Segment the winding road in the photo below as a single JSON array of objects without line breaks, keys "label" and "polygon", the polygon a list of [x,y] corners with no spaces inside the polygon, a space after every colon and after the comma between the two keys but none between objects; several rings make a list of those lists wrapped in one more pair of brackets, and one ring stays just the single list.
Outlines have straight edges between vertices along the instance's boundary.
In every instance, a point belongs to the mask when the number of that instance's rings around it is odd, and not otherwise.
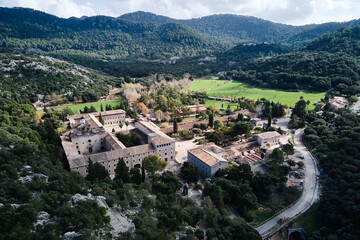
[{"label": "winding road", "polygon": [[[294,149],[300,152],[304,157],[304,162],[306,169],[304,180],[304,190],[300,199],[293,205],[264,223],[255,229],[260,233],[263,238],[269,237],[280,229],[284,226],[290,221],[296,218],[303,213],[309,209],[315,202],[319,200],[320,193],[319,188],[319,183],[317,178],[318,174],[317,165],[316,161],[304,145],[301,139],[305,129],[298,129],[295,133],[295,145]],[[281,223],[279,223],[280,218],[287,219]]]}]

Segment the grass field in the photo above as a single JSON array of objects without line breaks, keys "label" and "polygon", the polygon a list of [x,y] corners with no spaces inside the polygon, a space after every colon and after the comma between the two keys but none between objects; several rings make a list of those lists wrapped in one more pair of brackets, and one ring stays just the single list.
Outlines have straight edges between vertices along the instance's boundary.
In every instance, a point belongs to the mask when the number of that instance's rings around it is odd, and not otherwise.
[{"label": "grass field", "polygon": [[245,83],[237,81],[231,81],[224,84],[224,80],[196,79],[192,84],[190,90],[206,89],[209,96],[223,97],[227,98],[234,97],[243,97],[256,100],[257,99],[265,98],[271,101],[278,102],[294,107],[296,103],[302,95],[307,102],[308,99],[311,103],[309,108],[314,108],[313,103],[319,100],[325,96],[325,92],[312,93],[306,91],[292,92],[288,92],[281,90],[261,88],[257,88]]},{"label": "grass field", "polygon": [[208,79],[202,79],[196,80],[192,83],[191,90],[194,91],[207,91],[212,88],[215,88],[228,81],[222,80],[218,80],[215,78],[209,79],[211,78],[206,78]]},{"label": "grass field", "polygon": [[223,109],[227,110],[228,105],[230,105],[231,109],[234,110],[237,108],[237,103],[226,102],[216,101],[218,100],[205,99],[205,103],[204,106],[207,107],[208,107],[213,104],[214,105],[219,109],[221,109],[223,104]]},{"label": "grass field", "polygon": [[91,105],[95,107],[97,111],[100,111],[102,105],[105,111],[105,106],[107,105],[111,105],[112,107],[117,106],[120,104],[120,100],[116,99],[118,100],[101,101],[88,103],[76,104],[69,105],[57,106],[56,109],[62,109],[67,107],[71,109],[75,114],[80,110],[83,110],[85,106],[88,106],[90,108]]}]

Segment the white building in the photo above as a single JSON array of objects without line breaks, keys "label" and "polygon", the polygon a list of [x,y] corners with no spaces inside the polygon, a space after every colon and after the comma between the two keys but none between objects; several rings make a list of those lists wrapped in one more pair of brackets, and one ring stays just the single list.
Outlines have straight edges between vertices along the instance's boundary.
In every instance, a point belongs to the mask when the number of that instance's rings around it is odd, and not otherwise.
[{"label": "white building", "polygon": [[213,144],[209,145],[205,145],[194,149],[188,150],[188,162],[198,168],[200,174],[206,178],[210,178],[214,176],[216,172],[220,169],[224,169],[228,166],[229,162],[224,158],[225,150]]},{"label": "white building", "polygon": [[251,118],[250,122],[251,122],[255,129],[257,127],[263,128],[264,127],[263,125],[263,121],[259,118]]},{"label": "white building", "polygon": [[[87,114],[77,115],[72,122],[70,122],[71,129],[61,135],[62,144],[69,163],[70,169],[77,172],[83,176],[87,176],[87,167],[90,159],[103,165],[108,171],[112,178],[115,174],[115,169],[120,158],[123,158],[126,164],[130,168],[137,167],[141,167],[143,158],[147,156],[155,154],[165,161],[175,160],[175,141],[160,131],[159,127],[150,122],[137,122],[134,127],[147,136],[147,143],[141,145],[130,147],[126,147],[117,139],[113,133],[106,132],[104,127],[99,121],[93,113]],[[122,121],[121,118],[110,118],[109,121]],[[112,114],[103,114],[106,116],[115,116]]]},{"label": "white building", "polygon": [[269,131],[271,132],[266,132],[258,134],[253,136],[253,138],[261,147],[265,147],[268,143],[271,147],[271,145],[275,145],[280,144],[280,136],[282,135],[275,131]]}]

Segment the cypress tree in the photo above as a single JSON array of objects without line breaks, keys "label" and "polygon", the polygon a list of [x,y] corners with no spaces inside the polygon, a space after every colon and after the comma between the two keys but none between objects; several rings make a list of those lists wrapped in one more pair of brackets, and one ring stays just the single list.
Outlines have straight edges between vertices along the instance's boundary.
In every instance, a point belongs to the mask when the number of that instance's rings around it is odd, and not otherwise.
[{"label": "cypress tree", "polygon": [[214,114],[212,111],[209,116],[209,124],[208,124],[210,128],[212,128],[214,123]]},{"label": "cypress tree", "polygon": [[97,112],[96,108],[92,105],[91,106],[89,111],[92,112]]},{"label": "cypress tree", "polygon": [[83,113],[89,113],[89,108],[86,106],[85,105]]},{"label": "cypress tree", "polygon": [[99,120],[102,125],[104,125],[104,120],[100,112],[99,116]]},{"label": "cypress tree", "polygon": [[143,164],[141,168],[142,174],[142,182],[146,181],[145,180],[145,171],[144,166]]},{"label": "cypress tree", "polygon": [[101,112],[103,112],[104,111],[103,106],[101,103]]},{"label": "cypress tree", "polygon": [[117,166],[115,170],[115,179],[120,180],[121,180],[125,183],[129,183],[130,181],[130,177],[129,168],[127,167],[123,158],[120,158],[118,162]]},{"label": "cypress tree", "polygon": [[178,126],[176,118],[174,118],[173,127],[173,131],[174,133],[178,133]]}]

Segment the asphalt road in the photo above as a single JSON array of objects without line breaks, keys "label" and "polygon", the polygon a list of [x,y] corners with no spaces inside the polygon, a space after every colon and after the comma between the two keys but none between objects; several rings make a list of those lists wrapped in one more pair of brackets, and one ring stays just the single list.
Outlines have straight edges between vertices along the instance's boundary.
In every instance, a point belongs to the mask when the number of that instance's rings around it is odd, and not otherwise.
[{"label": "asphalt road", "polygon": [[[302,213],[308,210],[319,198],[319,184],[317,178],[318,172],[315,160],[313,158],[302,142],[301,137],[304,131],[303,129],[300,129],[295,132],[295,149],[299,151],[304,157],[304,162],[306,169],[304,180],[304,190],[302,195],[298,202],[289,208],[277,215],[260,226],[255,229],[260,233],[263,238],[270,236],[273,233],[277,231],[291,220],[295,219],[297,217]],[[280,218],[286,219],[280,225],[279,222]]]}]

